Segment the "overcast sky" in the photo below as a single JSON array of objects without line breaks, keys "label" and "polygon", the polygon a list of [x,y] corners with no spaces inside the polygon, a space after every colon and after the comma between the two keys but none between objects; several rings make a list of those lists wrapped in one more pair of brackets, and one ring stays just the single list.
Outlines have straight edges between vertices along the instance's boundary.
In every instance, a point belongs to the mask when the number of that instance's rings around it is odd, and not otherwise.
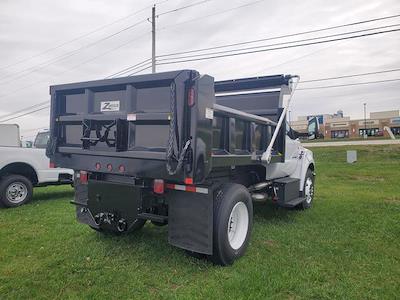
[{"label": "overcast sky", "polygon": [[[103,78],[150,57],[151,53],[151,23],[145,22],[96,44],[92,43],[150,16],[152,1],[140,1],[72,0],[66,1],[44,0],[0,0],[0,117],[28,106],[48,100],[49,85],[98,79]],[[160,16],[157,20],[157,54],[162,54],[215,46],[305,31],[391,15],[400,14],[400,0],[362,0],[332,1],[323,0],[291,1],[263,1],[224,13],[218,13],[256,0],[215,0],[186,9]],[[298,74],[305,80],[400,68],[400,31],[373,36],[332,43],[218,59],[159,66],[157,71],[191,68],[213,76],[218,80],[260,75],[285,74]],[[333,113],[340,109],[353,118],[362,118],[363,105],[366,101],[368,111],[400,109],[400,81],[386,83],[336,88],[298,91],[295,95],[291,109],[292,119],[300,115],[323,113]],[[36,129],[48,126],[48,109],[10,122],[20,124],[23,135],[28,137],[36,133]],[[400,72],[389,73],[337,80],[300,84],[299,88],[342,84],[400,78]],[[272,41],[279,42],[400,23],[400,17],[388,20],[314,34]],[[159,13],[200,1],[160,0],[157,9]],[[146,7],[144,11],[115,23],[80,39],[76,38],[131,14]],[[215,14],[204,18],[199,17]]]}]

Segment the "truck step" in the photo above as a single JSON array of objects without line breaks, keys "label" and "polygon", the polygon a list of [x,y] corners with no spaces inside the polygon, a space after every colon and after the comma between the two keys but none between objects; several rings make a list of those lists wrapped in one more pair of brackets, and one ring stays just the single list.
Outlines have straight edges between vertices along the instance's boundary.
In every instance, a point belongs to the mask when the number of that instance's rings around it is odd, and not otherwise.
[{"label": "truck step", "polygon": [[306,199],[302,197],[299,197],[284,203],[280,203],[278,202],[279,205],[285,207],[294,207],[301,203]]},{"label": "truck step", "polygon": [[159,215],[148,213],[141,213],[137,215],[138,220],[139,219],[143,219],[158,222],[162,223],[168,220],[168,216],[165,216]]}]

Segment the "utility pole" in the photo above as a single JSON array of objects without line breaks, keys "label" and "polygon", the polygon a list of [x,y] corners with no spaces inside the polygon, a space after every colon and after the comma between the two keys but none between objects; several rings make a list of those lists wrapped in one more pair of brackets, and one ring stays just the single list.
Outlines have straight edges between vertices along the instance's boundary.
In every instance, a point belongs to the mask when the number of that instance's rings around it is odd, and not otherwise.
[{"label": "utility pole", "polygon": [[368,138],[367,137],[367,133],[366,120],[366,103],[363,103],[364,107],[364,139]]},{"label": "utility pole", "polygon": [[152,22],[151,20],[152,28],[152,73],[155,73],[156,71],[156,44],[155,46],[156,40],[156,24],[155,20],[156,16],[156,9],[155,4],[152,8]]}]

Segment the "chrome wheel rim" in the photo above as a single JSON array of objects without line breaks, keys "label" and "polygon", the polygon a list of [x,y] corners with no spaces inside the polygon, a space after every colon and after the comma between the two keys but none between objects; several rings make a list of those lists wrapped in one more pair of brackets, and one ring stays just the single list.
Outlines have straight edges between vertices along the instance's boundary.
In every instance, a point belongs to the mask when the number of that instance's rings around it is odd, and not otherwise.
[{"label": "chrome wheel rim", "polygon": [[22,202],[26,199],[28,192],[27,188],[25,184],[21,182],[13,182],[7,187],[6,194],[7,200],[12,203],[17,204]]},{"label": "chrome wheel rim", "polygon": [[306,180],[305,187],[305,199],[307,204],[310,204],[312,201],[314,194],[314,187],[312,179],[309,176]]},{"label": "chrome wheel rim", "polygon": [[233,208],[230,214],[228,221],[228,226],[227,230],[228,236],[228,240],[231,247],[235,250],[239,249],[244,243],[247,235],[249,223],[249,218],[247,206],[242,202],[238,202]]}]

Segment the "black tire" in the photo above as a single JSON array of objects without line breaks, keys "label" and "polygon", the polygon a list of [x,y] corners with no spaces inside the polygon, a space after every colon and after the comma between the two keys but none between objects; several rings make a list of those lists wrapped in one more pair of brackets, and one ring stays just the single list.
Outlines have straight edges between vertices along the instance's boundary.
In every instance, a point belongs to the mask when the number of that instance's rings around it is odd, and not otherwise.
[{"label": "black tire", "polygon": [[[233,262],[244,254],[248,246],[251,234],[253,218],[253,206],[249,192],[243,185],[232,183],[225,184],[216,192],[214,202],[214,218],[213,222],[214,227],[213,238],[213,255],[209,257],[213,263],[220,265],[231,265]],[[245,224],[244,225],[233,230],[233,236],[240,236],[240,237],[229,240],[228,231],[228,226],[236,226],[238,225]],[[235,207],[235,213],[238,209],[241,211],[242,218],[237,214],[237,222],[232,222],[231,214]],[[247,216],[247,231],[246,228],[246,214]],[[240,241],[237,243],[234,241]]]},{"label": "black tire", "polygon": [[31,200],[33,192],[33,187],[32,183],[29,179],[24,176],[20,175],[15,175],[11,174],[13,175],[8,175],[2,178],[0,184],[0,200],[5,207],[16,207],[25,204]]},{"label": "black tire", "polygon": [[119,235],[123,234],[127,234],[140,230],[145,224],[147,220],[141,219],[136,219],[126,231],[119,231],[116,229],[110,229],[102,228],[101,226],[98,228],[94,227],[89,225],[90,228],[98,232],[112,234]]},{"label": "black tire", "polygon": [[[306,173],[303,189],[303,192],[305,199],[302,203],[299,204],[299,208],[302,209],[308,209],[312,207],[314,196],[314,190],[315,190],[314,186],[315,180],[313,171],[310,169],[308,169]],[[308,188],[309,191],[306,196],[306,188]],[[308,184],[310,184],[311,181],[311,186],[307,187]]]}]

